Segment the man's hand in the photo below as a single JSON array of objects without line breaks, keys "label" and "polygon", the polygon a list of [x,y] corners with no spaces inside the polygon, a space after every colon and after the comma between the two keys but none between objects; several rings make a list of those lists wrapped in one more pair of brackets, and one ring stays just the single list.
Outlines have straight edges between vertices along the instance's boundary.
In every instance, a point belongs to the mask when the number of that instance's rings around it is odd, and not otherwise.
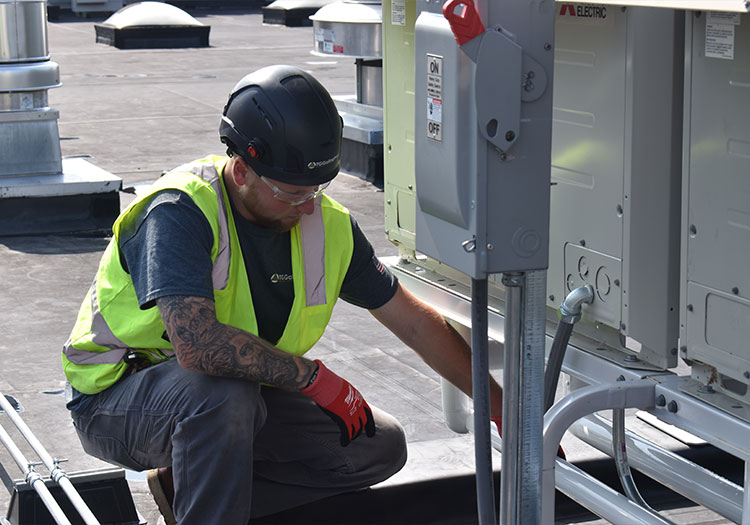
[{"label": "man's hand", "polygon": [[314,360],[318,365],[317,375],[311,384],[299,391],[309,397],[330,417],[338,424],[341,432],[341,445],[346,446],[359,435],[364,428],[367,437],[372,437],[375,433],[375,425],[371,409],[359,391],[348,382],[325,367],[319,360]]}]

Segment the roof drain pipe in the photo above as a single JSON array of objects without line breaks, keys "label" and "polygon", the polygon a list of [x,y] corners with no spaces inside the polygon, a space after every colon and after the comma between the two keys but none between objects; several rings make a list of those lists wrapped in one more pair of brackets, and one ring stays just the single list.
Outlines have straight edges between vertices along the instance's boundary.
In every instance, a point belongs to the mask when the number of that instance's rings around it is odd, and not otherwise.
[{"label": "roof drain pipe", "polygon": [[581,319],[583,303],[590,304],[594,301],[594,288],[590,285],[585,285],[570,292],[563,301],[559,309],[562,314],[549,355],[544,377],[544,412],[548,411],[554,403],[558,382],[567,345],[575,324]]},{"label": "roof drain pipe", "polygon": [[[100,525],[98,520],[74,487],[66,472],[59,467],[60,460],[53,458],[42,445],[2,393],[0,393],[0,406],[40,458],[45,466],[50,472],[50,476],[54,482],[60,486],[80,515],[86,525]],[[60,518],[57,503],[53,498],[51,503],[55,504],[51,507],[41,489],[48,492],[40,475],[36,473],[17,448],[13,444],[8,434],[2,429],[3,442],[14,455],[15,460],[26,476],[27,482],[34,487],[53,516],[57,523],[70,523],[63,513]],[[42,481],[41,486],[37,481]],[[13,452],[12,448],[19,453]]]}]

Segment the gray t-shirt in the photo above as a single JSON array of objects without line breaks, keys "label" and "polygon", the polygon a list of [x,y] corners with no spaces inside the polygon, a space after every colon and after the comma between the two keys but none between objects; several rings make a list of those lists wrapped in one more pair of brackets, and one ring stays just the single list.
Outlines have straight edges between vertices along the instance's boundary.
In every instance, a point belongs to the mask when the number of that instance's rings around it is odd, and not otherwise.
[{"label": "gray t-shirt", "polygon": [[[154,196],[129,231],[121,231],[120,242],[123,266],[131,274],[141,309],[153,308],[158,297],[172,295],[188,295],[213,299],[211,248],[214,239],[209,223],[201,211],[188,195],[178,190],[165,190]],[[259,329],[259,336],[275,344],[283,333],[294,298],[292,272],[290,232],[281,233],[258,226],[246,220],[233,208],[233,214],[245,263]],[[397,281],[394,275],[379,262],[371,245],[353,218],[351,218],[354,246],[352,258],[341,288],[340,297],[349,303],[369,309],[378,308],[390,300],[396,292]]]}]

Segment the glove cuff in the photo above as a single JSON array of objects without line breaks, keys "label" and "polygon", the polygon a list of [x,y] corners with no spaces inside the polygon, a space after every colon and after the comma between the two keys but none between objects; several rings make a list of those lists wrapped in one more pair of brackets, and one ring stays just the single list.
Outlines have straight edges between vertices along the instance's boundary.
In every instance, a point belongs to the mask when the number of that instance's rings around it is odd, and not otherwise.
[{"label": "glove cuff", "polygon": [[300,393],[307,396],[320,405],[326,406],[336,399],[343,386],[344,380],[340,377],[331,371],[320,361],[316,359],[315,361],[318,365],[317,378],[308,386],[300,390]]}]

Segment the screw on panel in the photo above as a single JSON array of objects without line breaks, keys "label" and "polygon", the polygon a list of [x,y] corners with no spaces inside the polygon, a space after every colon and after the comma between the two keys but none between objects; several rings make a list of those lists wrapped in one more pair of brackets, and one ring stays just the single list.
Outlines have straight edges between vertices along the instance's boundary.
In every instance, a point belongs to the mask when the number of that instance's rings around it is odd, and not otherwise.
[{"label": "screw on panel", "polygon": [[579,244],[583,247],[587,246],[586,245],[586,241],[583,239],[581,239]]},{"label": "screw on panel", "polygon": [[680,350],[682,354],[686,354],[687,352],[687,348],[686,346],[682,346],[681,345]]},{"label": "screw on panel", "polygon": [[743,375],[744,375],[745,378],[750,379],[750,371],[745,371]]},{"label": "screw on panel", "polygon": [[505,137],[506,141],[508,141],[509,142],[514,140],[515,138],[515,133],[511,130],[510,130],[506,132]]},{"label": "screw on panel", "polygon": [[709,385],[705,385],[698,388],[698,392],[700,393],[711,394],[715,393],[715,390]]},{"label": "screw on panel", "polygon": [[499,156],[501,161],[506,161],[507,159],[507,154],[503,152],[499,154],[501,155]]},{"label": "screw on panel", "polygon": [[697,229],[695,225],[690,225],[689,228],[689,233],[691,238],[694,238],[697,234]]},{"label": "screw on panel", "polygon": [[551,50],[552,49],[552,45],[549,43],[545,43],[544,45],[544,49],[547,51]]},{"label": "screw on panel", "polygon": [[615,286],[619,287],[620,285],[620,280],[618,279],[616,279],[612,282],[614,282]]},{"label": "screw on panel", "polygon": [[689,312],[693,312],[693,308],[694,309],[692,304],[688,304],[687,307],[687,311]]},{"label": "screw on panel", "polygon": [[670,354],[674,356],[675,355],[677,355],[677,348],[673,348],[671,349],[670,350]]},{"label": "screw on panel", "polygon": [[409,184],[408,187],[409,190],[413,190],[413,185],[411,184]]},{"label": "screw on panel", "polygon": [[624,357],[624,361],[629,362],[638,362],[639,360],[640,359],[636,356],[631,354],[629,354]]},{"label": "screw on panel", "polygon": [[494,249],[494,245],[492,243],[488,243],[487,245],[487,249],[490,251],[492,251]]},{"label": "screw on panel", "polygon": [[739,295],[739,288],[737,287],[733,287],[731,290],[734,295]]},{"label": "screw on panel", "polygon": [[620,325],[620,329],[623,331],[626,331],[627,328],[625,323],[621,323]]},{"label": "screw on panel", "polygon": [[666,405],[666,400],[664,394],[660,394],[656,397],[655,401],[655,405],[658,407],[662,407]]},{"label": "screw on panel", "polygon": [[667,407],[667,410],[672,413],[676,413],[678,410],[678,404],[676,403],[677,402],[673,400],[671,401],[670,401]]},{"label": "screw on panel", "polygon": [[549,295],[549,300],[552,302],[556,301],[555,300],[555,296],[553,295]]}]

